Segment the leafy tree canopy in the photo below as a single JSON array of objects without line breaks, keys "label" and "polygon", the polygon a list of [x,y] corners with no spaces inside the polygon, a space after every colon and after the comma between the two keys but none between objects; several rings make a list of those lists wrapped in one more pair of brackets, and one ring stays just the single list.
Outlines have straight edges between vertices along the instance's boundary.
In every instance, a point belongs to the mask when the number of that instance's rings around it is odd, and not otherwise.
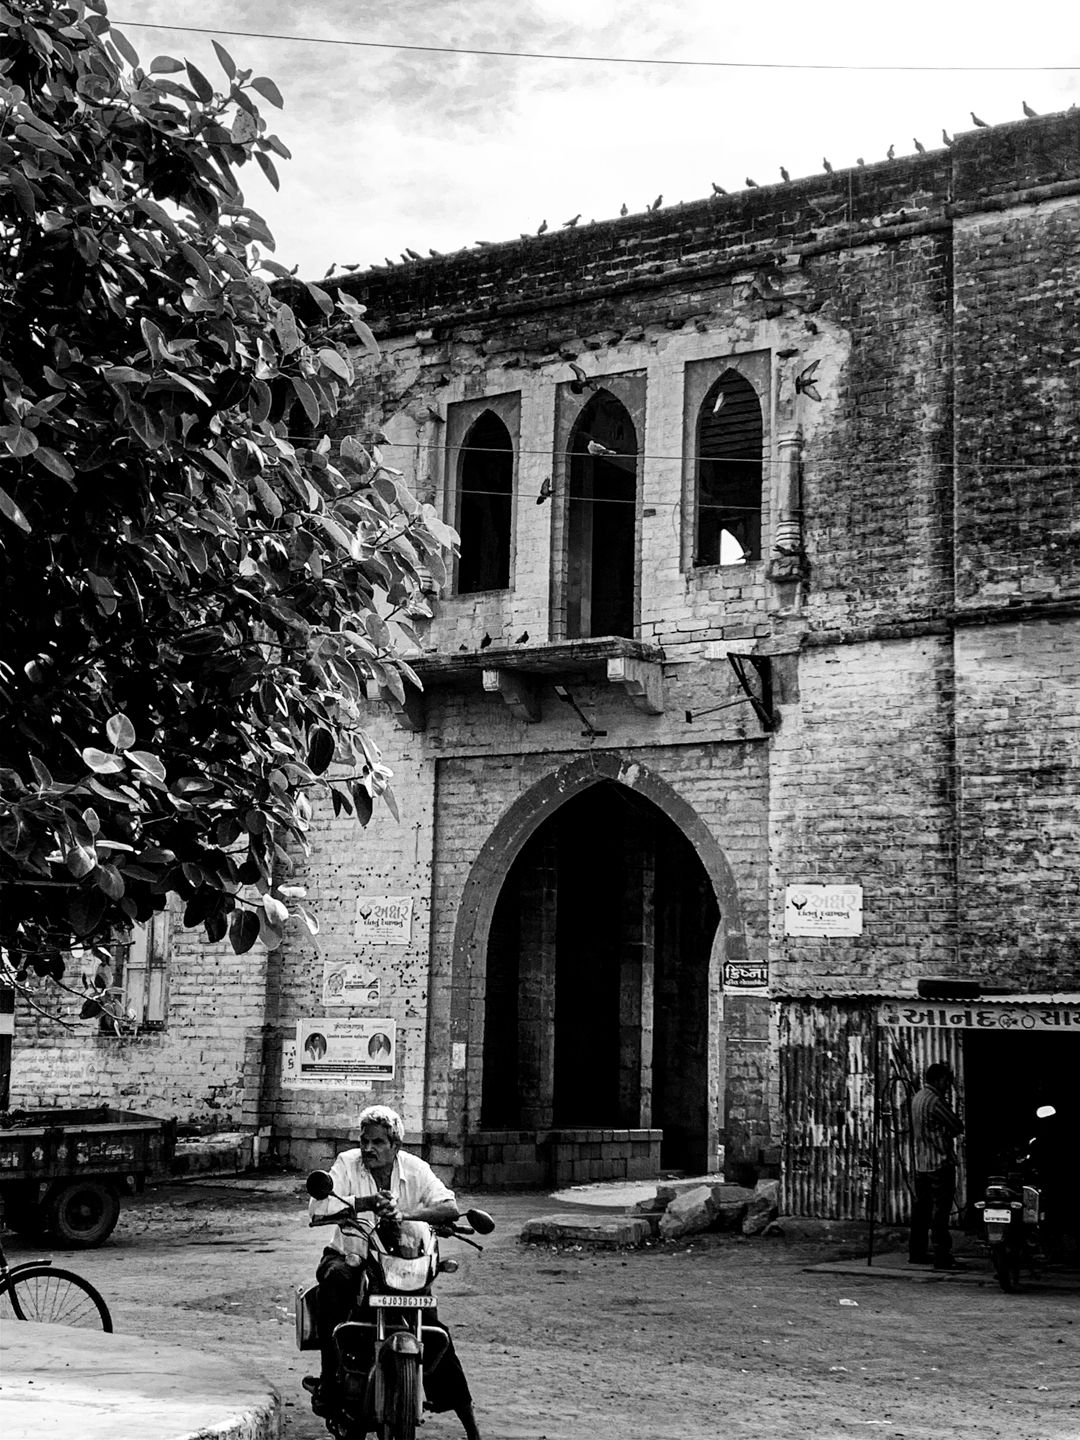
[{"label": "leafy tree canopy", "polygon": [[[378,350],[355,299],[310,285],[273,286],[290,272],[264,254],[274,244],[261,219],[244,204],[236,173],[253,160],[276,185],[275,159],[289,156],[260,113],[259,101],[282,104],[274,82],[242,69],[217,45],[222,76],[213,82],[192,65],[161,56],[144,65],[128,40],[110,25],[103,0],[0,0],[0,845],[0,945],[12,972],[62,975],[65,952],[91,949],[181,897],[185,922],[243,952],[258,939],[276,946],[291,911],[290,852],[304,843],[313,789],[329,785],[336,804],[366,822],[379,795],[394,805],[379,754],[360,729],[360,705],[370,681],[400,698],[415,678],[395,646],[411,615],[424,614],[423,572],[441,579],[453,535],[359,439],[315,439],[354,381],[350,350]],[[305,291],[306,324],[282,297]]]}]

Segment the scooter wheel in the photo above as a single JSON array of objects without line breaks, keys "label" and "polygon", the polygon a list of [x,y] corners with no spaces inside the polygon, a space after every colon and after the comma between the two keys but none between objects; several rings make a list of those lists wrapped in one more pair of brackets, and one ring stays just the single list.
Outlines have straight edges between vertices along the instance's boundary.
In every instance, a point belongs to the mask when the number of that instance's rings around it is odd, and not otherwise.
[{"label": "scooter wheel", "polygon": [[1014,1293],[1019,1287],[1019,1262],[1008,1246],[1000,1242],[991,1246],[991,1257],[995,1274],[1001,1289],[1006,1293]]}]

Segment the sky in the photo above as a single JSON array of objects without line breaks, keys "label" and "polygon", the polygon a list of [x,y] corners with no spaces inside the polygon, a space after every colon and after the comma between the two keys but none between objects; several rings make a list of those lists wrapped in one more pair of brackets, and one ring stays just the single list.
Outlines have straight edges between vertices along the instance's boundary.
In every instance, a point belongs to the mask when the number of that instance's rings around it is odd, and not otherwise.
[{"label": "sky", "polygon": [[[239,66],[273,78],[285,98],[284,110],[261,107],[294,158],[281,164],[279,194],[251,167],[243,176],[247,203],[265,217],[277,242],[276,259],[314,280],[333,267],[397,261],[405,248],[448,252],[483,241],[509,240],[580,214],[581,224],[643,210],[661,194],[665,206],[707,197],[714,182],[735,193],[749,177],[761,185],[823,172],[823,156],[839,168],[884,159],[891,144],[900,156],[972,127],[971,111],[990,124],[1022,119],[1022,102],[1045,114],[1080,104],[1080,32],[1073,0],[913,0],[885,5],[858,0],[773,0],[735,5],[712,0],[397,0],[110,0],[110,16],[148,64],[159,53],[192,60],[212,81],[224,80],[208,35],[171,28],[212,29]],[[435,45],[470,50],[529,51],[634,61],[501,58],[394,48]],[[659,60],[715,60],[724,66],[658,65]],[[366,48],[346,41],[380,42],[389,48]]]}]

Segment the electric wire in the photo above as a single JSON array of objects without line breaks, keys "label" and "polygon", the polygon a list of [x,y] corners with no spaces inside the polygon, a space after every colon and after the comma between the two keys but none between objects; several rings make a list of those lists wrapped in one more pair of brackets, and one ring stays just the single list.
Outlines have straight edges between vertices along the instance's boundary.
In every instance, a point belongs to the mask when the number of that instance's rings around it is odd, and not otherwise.
[{"label": "electric wire", "polygon": [[189,34],[220,36],[355,48],[488,58],[534,60],[557,62],[748,70],[852,72],[941,73],[999,73],[1072,72],[1080,69],[1080,65],[1060,64],[903,64],[891,62],[863,63],[720,60],[697,58],[674,58],[578,54],[411,43],[244,30],[223,26],[204,27],[160,22],[136,21],[114,16],[113,24],[118,27],[168,31]]}]

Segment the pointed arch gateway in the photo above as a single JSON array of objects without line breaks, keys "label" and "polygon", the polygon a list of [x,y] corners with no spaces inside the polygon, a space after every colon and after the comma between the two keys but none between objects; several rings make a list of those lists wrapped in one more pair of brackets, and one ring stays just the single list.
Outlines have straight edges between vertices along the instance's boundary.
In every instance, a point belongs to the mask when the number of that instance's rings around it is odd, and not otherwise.
[{"label": "pointed arch gateway", "polygon": [[512,806],[491,836],[465,884],[455,938],[454,989],[457,1014],[467,1018],[470,1074],[462,1101],[466,1137],[493,1132],[530,1133],[662,1129],[661,1164],[700,1173],[714,1167],[723,1123],[724,1061],[720,1001],[721,961],[744,947],[735,882],[721,849],[696,812],[660,776],[609,751],[574,762],[546,778]]}]

